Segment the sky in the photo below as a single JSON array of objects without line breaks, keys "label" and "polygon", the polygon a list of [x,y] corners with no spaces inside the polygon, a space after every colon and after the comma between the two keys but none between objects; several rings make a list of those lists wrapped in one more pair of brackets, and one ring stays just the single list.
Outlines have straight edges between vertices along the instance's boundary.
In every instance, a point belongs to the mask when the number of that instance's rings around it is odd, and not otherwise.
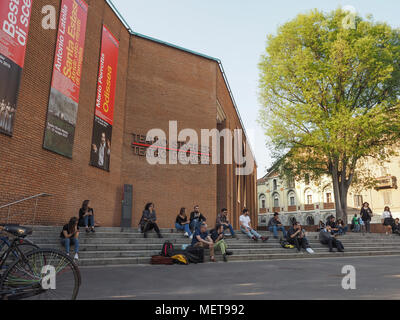
[{"label": "sky", "polygon": [[362,17],[371,13],[376,21],[384,21],[396,28],[400,28],[400,0],[355,0],[351,1],[325,0],[281,0],[277,1],[267,0],[111,0],[134,31],[149,36],[201,53],[220,59],[223,65],[256,158],[258,167],[258,178],[262,177],[273,162],[270,153],[265,144],[265,136],[257,122],[259,110],[261,106],[258,99],[258,85],[259,75],[258,64],[265,49],[267,34],[275,34],[279,26],[292,19],[298,14],[316,8],[327,12],[345,6],[353,6]]}]

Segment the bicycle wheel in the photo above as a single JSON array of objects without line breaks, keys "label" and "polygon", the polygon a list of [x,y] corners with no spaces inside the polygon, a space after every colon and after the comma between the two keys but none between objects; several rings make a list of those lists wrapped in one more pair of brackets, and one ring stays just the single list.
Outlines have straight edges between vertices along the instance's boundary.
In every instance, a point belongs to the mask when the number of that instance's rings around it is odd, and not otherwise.
[{"label": "bicycle wheel", "polygon": [[33,243],[25,240],[19,240],[19,242],[17,246],[19,250],[13,250],[9,255],[4,265],[7,267],[10,266],[16,261],[21,258],[21,253],[25,256],[26,256],[30,253],[39,249],[39,247]]},{"label": "bicycle wheel", "polygon": [[[81,278],[79,270],[77,266],[71,258],[62,252],[54,249],[40,249],[26,254],[25,259],[20,259],[8,268],[1,279],[0,288],[0,292],[12,292],[12,294],[8,294],[7,299],[55,300],[76,300],[81,282]],[[43,273],[49,265],[54,272],[55,288],[51,289],[44,289],[43,283],[47,274]]]}]

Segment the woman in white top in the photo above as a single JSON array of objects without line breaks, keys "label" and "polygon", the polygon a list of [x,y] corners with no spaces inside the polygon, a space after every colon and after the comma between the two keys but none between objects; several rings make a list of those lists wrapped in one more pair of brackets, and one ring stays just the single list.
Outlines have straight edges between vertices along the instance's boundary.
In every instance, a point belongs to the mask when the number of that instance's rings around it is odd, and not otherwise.
[{"label": "woman in white top", "polygon": [[392,233],[393,218],[389,207],[387,206],[386,206],[382,215],[383,220],[383,224],[386,231],[386,235],[388,235]]}]

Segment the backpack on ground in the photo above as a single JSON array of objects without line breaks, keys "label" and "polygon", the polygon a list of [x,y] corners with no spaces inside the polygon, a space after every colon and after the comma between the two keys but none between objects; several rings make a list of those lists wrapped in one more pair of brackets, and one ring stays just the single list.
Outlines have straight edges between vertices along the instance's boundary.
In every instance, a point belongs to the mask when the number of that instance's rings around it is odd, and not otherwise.
[{"label": "backpack on ground", "polygon": [[174,264],[174,260],[172,258],[163,256],[152,256],[151,260],[151,264],[154,265],[172,265]]},{"label": "backpack on ground", "polygon": [[195,263],[195,264],[204,262],[204,249],[202,248],[198,248],[190,246],[186,249],[186,253],[185,254],[188,259],[190,263]]},{"label": "backpack on ground", "polygon": [[160,255],[166,257],[170,257],[172,256],[174,251],[174,247],[172,243],[168,241],[165,241],[162,247],[162,249]]},{"label": "backpack on ground", "polygon": [[188,259],[185,255],[181,254],[178,254],[171,257],[171,258],[174,262],[174,263],[178,264],[187,265],[189,264],[189,260]]},{"label": "backpack on ground", "polygon": [[280,246],[281,244],[282,248],[289,249],[293,249],[294,247],[294,245],[291,245],[288,241],[281,239],[280,242]]}]

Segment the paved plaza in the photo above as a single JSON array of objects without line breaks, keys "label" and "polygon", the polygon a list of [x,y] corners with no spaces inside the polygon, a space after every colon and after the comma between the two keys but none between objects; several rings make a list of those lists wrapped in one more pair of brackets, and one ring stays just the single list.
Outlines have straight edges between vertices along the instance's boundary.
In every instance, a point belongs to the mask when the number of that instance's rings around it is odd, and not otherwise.
[{"label": "paved plaza", "polygon": [[[82,283],[78,299],[129,299],[162,300],[176,299],[189,300],[236,300],[259,299],[267,300],[282,299],[347,299],[400,299],[400,256],[382,256],[376,257],[341,258],[282,260],[255,262],[212,263],[184,266],[177,265],[169,266],[152,266],[88,267],[81,268]],[[344,290],[341,285],[344,276],[341,272],[344,265],[353,265],[356,269],[356,290]]]}]

